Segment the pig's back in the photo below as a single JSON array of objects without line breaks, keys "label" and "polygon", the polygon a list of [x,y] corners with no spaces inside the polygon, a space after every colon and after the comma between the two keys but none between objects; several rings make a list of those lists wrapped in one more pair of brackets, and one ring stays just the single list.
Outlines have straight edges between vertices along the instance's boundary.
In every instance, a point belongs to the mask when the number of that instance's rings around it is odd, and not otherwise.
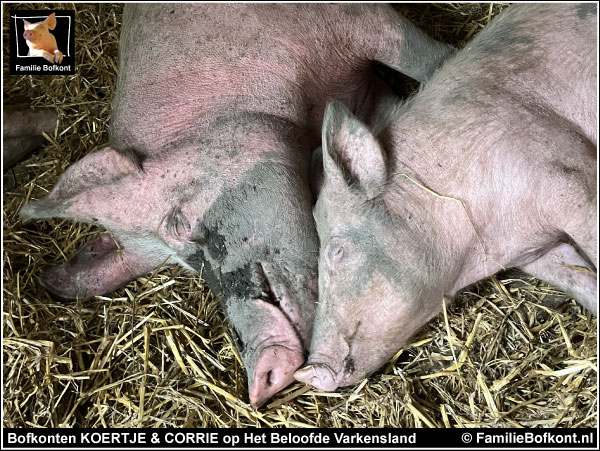
[{"label": "pig's back", "polygon": [[125,6],[119,52],[119,70],[111,126],[112,144],[116,147],[133,147],[142,153],[151,154],[165,144],[201,128],[216,115],[242,110],[277,116],[303,127],[309,125],[311,133],[320,136],[320,123],[313,118],[320,116],[328,98],[356,99],[355,93],[363,88],[368,61],[359,61],[350,50],[352,38],[345,36],[334,6],[308,5],[183,4],[129,4]]},{"label": "pig's back", "polygon": [[[478,63],[480,70],[471,75],[479,80],[475,83],[482,85],[493,94],[494,90],[501,93],[508,93],[538,106],[555,112],[577,126],[594,144],[597,138],[596,123],[597,103],[596,99],[597,79],[597,68],[595,62],[597,52],[596,23],[597,8],[595,4],[515,4],[506,10],[466,46],[462,56]],[[464,70],[468,70],[468,61]]]},{"label": "pig's back", "polygon": [[[253,77],[253,69],[244,67],[246,58],[252,56],[244,53],[253,49],[248,43],[259,39],[259,28],[252,23],[253,18],[244,14],[244,5],[158,4],[129,4],[125,6],[119,51],[119,70],[111,124],[111,139],[116,147],[135,147],[139,152],[150,154],[173,137],[188,131],[206,112],[216,108],[218,103],[236,102],[235,96]],[[244,43],[231,44],[239,36],[241,26],[250,33]]]}]

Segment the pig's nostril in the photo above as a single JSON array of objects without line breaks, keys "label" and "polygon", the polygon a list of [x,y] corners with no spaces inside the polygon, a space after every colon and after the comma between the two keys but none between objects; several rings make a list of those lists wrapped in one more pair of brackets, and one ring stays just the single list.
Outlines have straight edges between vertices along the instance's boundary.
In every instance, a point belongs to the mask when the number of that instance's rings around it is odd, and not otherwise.
[{"label": "pig's nostril", "polygon": [[252,406],[257,408],[261,405],[274,394],[293,382],[293,372],[301,365],[304,358],[300,350],[295,350],[275,345],[263,349],[258,359],[249,383],[249,395]]},{"label": "pig's nostril", "polygon": [[303,382],[316,388],[322,391],[333,391],[338,387],[338,383],[335,380],[334,372],[326,365],[317,363],[307,365],[295,372],[294,376],[296,380]]}]

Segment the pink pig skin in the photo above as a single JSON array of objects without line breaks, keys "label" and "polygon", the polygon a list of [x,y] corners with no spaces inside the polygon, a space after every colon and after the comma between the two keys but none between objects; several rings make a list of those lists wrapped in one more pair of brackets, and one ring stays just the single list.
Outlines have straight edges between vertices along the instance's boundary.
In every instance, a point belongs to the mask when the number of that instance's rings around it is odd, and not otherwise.
[{"label": "pink pig skin", "polygon": [[57,24],[55,13],[51,13],[47,19],[41,22],[32,24],[24,19],[24,31],[23,35],[30,50],[28,55],[35,56],[40,56],[52,63],[61,63],[63,59],[63,54],[58,50],[56,40],[54,36],[49,30],[54,30]]},{"label": "pink pig skin", "polygon": [[113,107],[110,146],[91,154],[68,169],[48,196],[23,208],[23,218],[63,217],[101,224],[110,229],[123,250],[118,254],[101,244],[102,253],[84,247],[82,255],[49,271],[46,286],[64,297],[84,297],[105,293],[162,263],[166,258],[196,272],[203,268],[203,276],[216,294],[220,293],[238,349],[248,372],[250,401],[256,408],[293,380],[293,373],[306,358],[317,296],[318,242],[311,211],[312,201],[308,179],[310,150],[319,144],[322,116],[328,98],[343,98],[361,118],[375,113],[386,89],[370,74],[371,61],[378,60],[421,81],[430,75],[453,50],[429,38],[385,5],[267,4],[127,4],[124,10],[117,86]]},{"label": "pink pig skin", "polygon": [[319,297],[308,364],[294,374],[297,379],[326,391],[356,383],[388,361],[423,324],[440,312],[443,298],[450,299],[462,288],[503,269],[517,267],[564,290],[596,316],[597,312],[597,90],[597,4],[516,4],[506,9],[437,72],[415,97],[404,104],[396,104],[372,132],[339,101],[328,104],[323,127],[323,155],[324,179],[314,212],[320,239]]}]

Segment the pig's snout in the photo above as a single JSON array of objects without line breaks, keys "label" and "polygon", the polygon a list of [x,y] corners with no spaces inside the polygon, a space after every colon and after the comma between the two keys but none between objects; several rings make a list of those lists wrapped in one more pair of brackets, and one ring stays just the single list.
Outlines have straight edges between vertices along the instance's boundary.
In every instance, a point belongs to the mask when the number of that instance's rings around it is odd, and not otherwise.
[{"label": "pig's snout", "polygon": [[300,369],[294,373],[294,378],[299,381],[303,382],[314,387],[319,390],[329,392],[336,390],[338,386],[334,373],[327,365],[316,363],[314,364],[308,365]]},{"label": "pig's snout", "polygon": [[312,386],[321,391],[335,391],[339,386],[347,385],[346,380],[347,375],[344,362],[351,358],[350,348],[348,340],[341,334],[334,332],[339,329],[338,322],[326,323],[319,324],[313,335],[310,352],[306,365],[302,368],[295,372],[294,377],[297,380]]},{"label": "pig's snout", "polygon": [[27,40],[31,40],[33,39],[35,35],[33,31],[27,30],[25,30],[23,34],[23,37]]},{"label": "pig's snout", "polygon": [[255,367],[254,373],[249,390],[249,396],[251,404],[254,408],[258,408],[275,394],[294,381],[294,371],[301,366],[304,361],[304,356],[300,351],[287,348],[282,346],[275,345],[265,348],[261,353]]}]

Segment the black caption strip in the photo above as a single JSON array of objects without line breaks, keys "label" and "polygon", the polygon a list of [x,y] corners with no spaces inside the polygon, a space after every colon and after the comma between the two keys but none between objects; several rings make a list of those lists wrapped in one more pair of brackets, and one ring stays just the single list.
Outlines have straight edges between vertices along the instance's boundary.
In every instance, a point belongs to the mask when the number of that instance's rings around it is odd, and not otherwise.
[{"label": "black caption strip", "polygon": [[388,448],[392,449],[421,447],[432,448],[519,448],[530,446],[540,449],[551,448],[597,449],[597,429],[544,429],[526,430],[504,429],[439,429],[434,432],[424,429],[239,429],[113,429],[113,430],[79,429],[3,429],[3,449],[33,449],[38,448],[55,449],[80,448],[99,449],[116,447],[136,449],[173,448],[249,449],[268,448],[308,448],[319,449],[351,447],[356,448]]}]

